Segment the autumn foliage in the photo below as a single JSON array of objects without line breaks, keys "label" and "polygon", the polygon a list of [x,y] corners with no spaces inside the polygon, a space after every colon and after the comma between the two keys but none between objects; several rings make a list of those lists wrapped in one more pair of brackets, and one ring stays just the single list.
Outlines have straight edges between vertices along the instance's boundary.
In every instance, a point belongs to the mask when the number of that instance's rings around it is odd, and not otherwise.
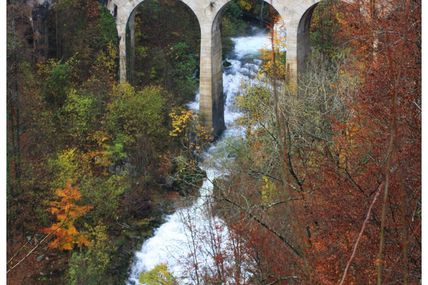
[{"label": "autumn foliage", "polygon": [[[225,156],[234,161],[224,165],[226,175],[215,180],[213,215],[221,217],[227,225],[213,223],[211,228],[196,235],[202,248],[211,251],[215,266],[208,269],[190,261],[189,272],[208,272],[197,284],[421,284],[421,270],[421,0],[326,0],[319,2],[313,12],[309,30],[312,52],[306,73],[300,74],[297,91],[290,92],[282,80],[288,76],[286,53],[282,53],[285,40],[278,32],[271,40],[276,52],[262,52],[262,75],[253,86],[243,87],[235,105],[244,114],[236,121],[247,130],[243,139],[226,146]],[[118,42],[115,19],[104,6],[93,0],[59,0],[50,8],[26,4],[33,1],[9,0],[8,5],[8,82],[7,86],[8,122],[8,274],[21,281],[12,284],[34,284],[42,282],[53,284],[124,284],[133,252],[142,242],[136,236],[146,238],[158,224],[165,205],[164,193],[175,189],[185,194],[189,186],[198,187],[205,175],[198,167],[199,157],[213,137],[193,112],[178,106],[192,97],[198,79],[192,75],[198,64],[199,29],[190,29],[197,19],[185,20],[174,1],[154,1],[136,14],[135,70],[130,73],[134,85],[117,84]],[[240,5],[247,12],[261,8],[260,17],[273,14],[266,1],[238,0],[223,14],[222,35],[239,26],[233,20]],[[144,282],[176,284],[166,267],[161,265],[141,276]],[[218,245],[224,229],[230,229],[230,243],[225,251]],[[51,217],[52,225],[40,231],[46,225],[46,207]],[[148,25],[160,18],[165,25]],[[70,177],[76,178],[75,183],[63,183]],[[49,277],[40,272],[58,275]],[[178,39],[184,32],[186,40]],[[45,250],[47,240],[51,251]],[[177,28],[165,31],[168,26]]]},{"label": "autumn foliage", "polygon": [[[320,168],[313,176],[312,183],[319,186],[311,205],[317,220],[324,219],[325,223],[314,240],[319,251],[315,256],[315,267],[323,284],[335,284],[342,275],[345,265],[349,259],[370,204],[377,193],[381,194],[374,207],[351,266],[351,271],[343,282],[388,284],[396,282],[402,284],[416,283],[420,274],[421,234],[420,228],[421,178],[421,94],[420,1],[397,1],[371,1],[371,6],[362,1],[340,6],[345,15],[340,36],[349,41],[357,59],[345,72],[353,72],[361,78],[361,85],[354,95],[344,100],[350,115],[344,122],[333,122],[335,154],[337,158],[332,160],[325,157],[319,162]],[[361,21],[361,11],[369,11],[365,21]]]},{"label": "autumn foliage", "polygon": [[[248,256],[253,256],[256,269],[253,278],[260,284],[415,284],[420,282],[421,272],[421,23],[421,1],[394,0],[390,1],[353,1],[349,3],[330,1],[326,7],[330,11],[321,17],[334,17],[327,19],[317,18],[318,23],[335,22],[339,28],[332,28],[335,43],[345,43],[332,49],[327,45],[319,50],[328,61],[317,61],[300,80],[298,97],[281,90],[278,102],[279,117],[270,105],[269,96],[264,100],[266,89],[251,89],[237,101],[244,114],[242,122],[248,129],[245,145],[237,157],[236,168],[226,182],[219,183],[222,202],[229,225],[247,241]],[[229,208],[238,210],[239,216],[234,214]],[[319,65],[329,65],[325,71]]]},{"label": "autumn foliage", "polygon": [[49,243],[49,247],[53,249],[66,250],[72,250],[76,246],[87,246],[91,243],[84,234],[78,231],[75,225],[76,220],[87,213],[92,207],[88,205],[82,206],[77,205],[76,202],[80,200],[81,195],[78,189],[72,186],[69,181],[64,189],[56,189],[55,194],[58,200],[50,202],[49,212],[55,216],[56,222],[49,227],[42,230],[44,233],[52,235],[56,237]]}]

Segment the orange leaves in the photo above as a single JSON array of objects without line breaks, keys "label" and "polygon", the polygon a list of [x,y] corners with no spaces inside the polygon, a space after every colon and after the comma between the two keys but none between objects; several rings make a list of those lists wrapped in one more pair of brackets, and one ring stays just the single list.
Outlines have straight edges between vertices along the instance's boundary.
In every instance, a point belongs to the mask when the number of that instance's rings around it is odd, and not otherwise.
[{"label": "orange leaves", "polygon": [[80,193],[76,188],[72,188],[70,184],[68,184],[65,189],[57,189],[55,192],[57,196],[63,198],[67,200],[77,200],[81,198]]},{"label": "orange leaves", "polygon": [[362,156],[368,151],[367,145],[371,142],[367,137],[367,130],[363,129],[359,123],[351,120],[346,123],[341,126],[338,124],[334,126],[338,133],[334,137],[334,142],[336,151],[338,155],[339,161],[339,166],[343,168],[348,168],[349,166],[347,162]]},{"label": "orange leaves", "polygon": [[53,223],[50,227],[42,229],[44,233],[51,234],[55,236],[54,240],[50,242],[49,247],[53,249],[68,250],[73,250],[74,245],[83,246],[88,246],[90,242],[85,235],[79,232],[76,228],[74,224],[77,219],[87,213],[92,207],[91,205],[82,206],[76,205],[75,202],[81,199],[81,195],[78,189],[73,187],[69,181],[64,189],[56,189],[55,194],[59,200],[50,202],[50,208],[47,210],[52,214],[56,216],[56,223]]}]

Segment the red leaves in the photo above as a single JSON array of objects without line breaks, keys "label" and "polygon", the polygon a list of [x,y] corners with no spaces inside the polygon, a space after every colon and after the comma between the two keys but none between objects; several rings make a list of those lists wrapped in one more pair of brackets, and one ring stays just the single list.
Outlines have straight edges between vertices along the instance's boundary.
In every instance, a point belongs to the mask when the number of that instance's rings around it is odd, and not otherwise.
[{"label": "red leaves", "polygon": [[[347,122],[335,125],[334,150],[339,157],[338,166],[325,159],[318,170],[324,174],[315,177],[313,184],[322,186],[313,201],[313,215],[311,219],[322,221],[317,236],[313,238],[313,253],[315,268],[324,284],[334,276],[340,276],[362,223],[369,204],[377,187],[385,178],[386,171],[390,176],[389,196],[387,202],[384,259],[378,260],[381,207],[380,200],[375,205],[369,223],[362,239],[346,283],[368,284],[376,279],[376,267],[381,261],[384,265],[384,282],[416,283],[420,277],[420,216],[411,214],[419,209],[421,190],[420,154],[421,127],[419,103],[421,99],[420,86],[421,79],[420,72],[420,1],[393,0],[388,2],[395,8],[385,10],[382,6],[386,1],[375,1],[378,16],[372,19],[368,17],[364,20],[360,14],[364,3],[357,1],[347,6],[341,35],[351,42],[354,52],[360,61],[354,65],[364,65],[360,75],[362,84],[356,94],[347,99],[347,107],[351,116]],[[388,152],[389,139],[394,135],[393,152]],[[391,155],[391,166],[387,169],[385,161]],[[392,100],[397,97],[396,106]]]}]

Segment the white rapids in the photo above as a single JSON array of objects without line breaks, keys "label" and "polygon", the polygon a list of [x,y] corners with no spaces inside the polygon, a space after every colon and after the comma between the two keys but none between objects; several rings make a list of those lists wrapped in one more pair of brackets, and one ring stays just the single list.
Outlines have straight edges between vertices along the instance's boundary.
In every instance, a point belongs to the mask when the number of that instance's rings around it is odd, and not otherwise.
[{"label": "white rapids", "polygon": [[[234,105],[235,97],[241,92],[243,83],[250,84],[254,81],[261,64],[259,49],[269,49],[270,41],[268,33],[259,33],[253,36],[232,38],[235,46],[232,54],[228,60],[231,66],[224,69],[223,78],[224,93],[226,97],[224,118],[227,128],[220,139],[203,154],[203,161],[199,166],[208,173],[199,192],[201,196],[189,207],[181,209],[166,217],[165,222],[154,232],[154,236],[145,241],[140,250],[136,252],[126,285],[139,285],[139,276],[141,272],[149,271],[159,264],[166,264],[169,272],[171,272],[180,284],[195,284],[198,277],[193,266],[188,264],[190,259],[192,264],[197,263],[199,272],[209,274],[213,271],[214,263],[215,249],[227,251],[227,243],[229,232],[224,222],[219,218],[208,214],[213,186],[212,182],[215,178],[225,174],[221,167],[231,160],[227,152],[227,146],[231,141],[240,139],[243,135],[243,129],[233,123],[242,115]],[[215,232],[217,245],[207,242],[194,243],[195,239],[202,239],[211,232]],[[199,107],[199,93],[194,101],[186,105],[191,109],[197,111]],[[247,275],[243,269],[242,279]],[[225,260],[233,265],[234,260]]]}]

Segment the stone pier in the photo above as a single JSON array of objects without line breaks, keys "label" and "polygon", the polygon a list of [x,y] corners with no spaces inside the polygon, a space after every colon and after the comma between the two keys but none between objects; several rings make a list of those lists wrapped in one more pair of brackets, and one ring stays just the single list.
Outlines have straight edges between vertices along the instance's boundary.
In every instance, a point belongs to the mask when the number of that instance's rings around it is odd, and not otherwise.
[{"label": "stone pier", "polygon": [[[218,136],[225,129],[224,118],[224,101],[222,81],[222,51],[220,26],[222,11],[230,0],[182,0],[193,12],[197,18],[200,26],[201,36],[200,69],[200,115],[206,126],[212,129],[214,136]],[[281,17],[287,32],[286,40],[287,56],[286,62],[291,86],[297,86],[297,78],[298,72],[303,71],[309,50],[309,25],[312,12],[319,0],[271,0],[266,2],[274,7]],[[119,77],[121,82],[133,80],[133,75],[127,71],[127,63],[133,65],[134,33],[134,17],[136,7],[145,0],[108,0],[107,7],[115,18],[119,39]],[[130,32],[130,38],[128,42],[131,46],[127,48],[127,26]]]}]

